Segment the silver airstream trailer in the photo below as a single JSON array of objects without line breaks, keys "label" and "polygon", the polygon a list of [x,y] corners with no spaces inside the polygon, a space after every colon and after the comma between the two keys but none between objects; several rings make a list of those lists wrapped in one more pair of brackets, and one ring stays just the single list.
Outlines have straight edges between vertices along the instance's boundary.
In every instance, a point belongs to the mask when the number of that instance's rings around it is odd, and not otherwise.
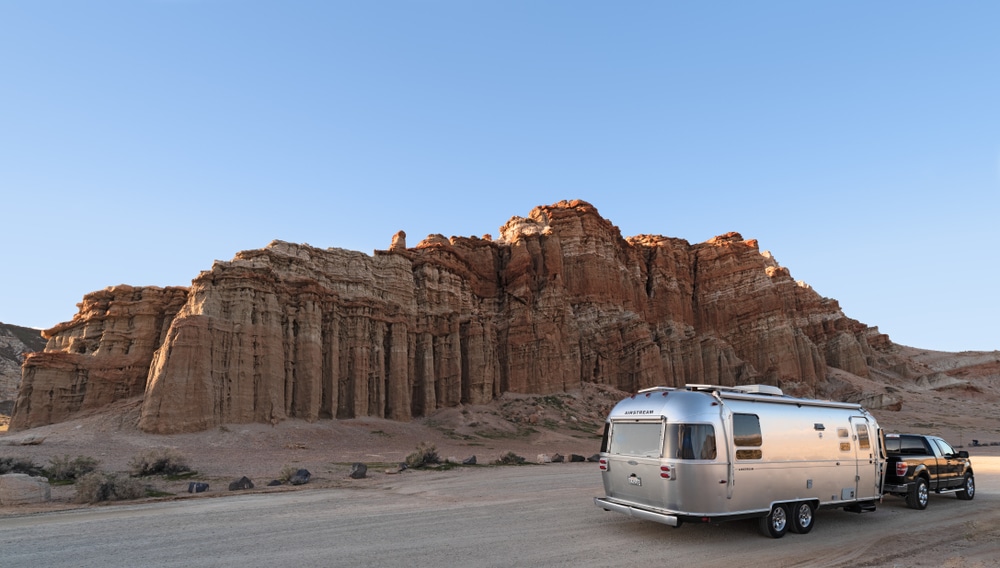
[{"label": "silver airstream trailer", "polygon": [[657,387],[642,390],[614,406],[606,422],[599,462],[606,496],[595,498],[595,504],[603,509],[679,527],[683,522],[712,522],[757,517],[763,534],[779,539],[788,530],[803,534],[811,531],[817,508],[841,508],[854,512],[873,511],[881,497],[885,456],[881,432],[874,417],[858,404],[798,398],[785,395],[777,387],[762,385],[727,387],[688,384],[684,389]]}]

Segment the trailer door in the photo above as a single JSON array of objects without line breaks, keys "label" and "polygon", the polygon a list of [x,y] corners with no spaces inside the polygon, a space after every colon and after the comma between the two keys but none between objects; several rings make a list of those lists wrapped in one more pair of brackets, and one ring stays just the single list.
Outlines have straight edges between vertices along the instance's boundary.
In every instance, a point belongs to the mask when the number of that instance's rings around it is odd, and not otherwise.
[{"label": "trailer door", "polygon": [[856,499],[865,499],[878,497],[880,493],[878,470],[878,461],[876,457],[876,448],[872,438],[872,430],[867,418],[860,416],[853,416],[851,421],[854,432],[854,442],[857,472],[856,477]]}]

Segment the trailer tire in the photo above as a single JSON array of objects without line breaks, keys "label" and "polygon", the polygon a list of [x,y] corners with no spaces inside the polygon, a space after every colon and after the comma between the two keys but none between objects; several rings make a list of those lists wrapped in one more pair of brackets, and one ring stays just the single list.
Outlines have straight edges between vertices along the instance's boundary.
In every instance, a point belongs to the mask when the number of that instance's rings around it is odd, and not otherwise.
[{"label": "trailer tire", "polygon": [[965,500],[972,500],[975,495],[975,483],[973,474],[971,473],[966,473],[961,490],[957,492],[958,499]]},{"label": "trailer tire", "polygon": [[784,536],[789,528],[788,510],[785,504],[775,504],[767,515],[759,518],[759,527],[762,534],[774,538],[780,538]]},{"label": "trailer tire", "polygon": [[789,528],[793,532],[799,534],[806,534],[811,531],[815,523],[814,510],[812,504],[808,502],[798,502],[791,504],[791,520]]},{"label": "trailer tire", "polygon": [[928,481],[922,477],[918,477],[910,488],[906,496],[906,503],[908,507],[919,510],[923,510],[927,508],[929,497]]}]

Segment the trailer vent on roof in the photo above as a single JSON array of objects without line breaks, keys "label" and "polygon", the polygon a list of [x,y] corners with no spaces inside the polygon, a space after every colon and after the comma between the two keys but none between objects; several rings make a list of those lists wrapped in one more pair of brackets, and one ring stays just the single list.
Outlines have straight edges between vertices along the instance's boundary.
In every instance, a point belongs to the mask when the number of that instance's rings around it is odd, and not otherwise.
[{"label": "trailer vent on roof", "polygon": [[743,392],[751,394],[763,394],[781,396],[784,394],[782,390],[776,386],[758,384],[754,385],[743,385],[734,387],[733,390],[740,392]]}]

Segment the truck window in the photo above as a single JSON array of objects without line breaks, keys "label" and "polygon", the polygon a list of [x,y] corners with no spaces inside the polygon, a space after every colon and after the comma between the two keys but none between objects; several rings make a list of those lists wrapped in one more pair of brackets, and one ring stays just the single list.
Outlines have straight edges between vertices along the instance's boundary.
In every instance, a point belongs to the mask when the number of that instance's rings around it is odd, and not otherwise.
[{"label": "truck window", "polygon": [[717,453],[714,426],[707,424],[669,424],[667,431],[666,450],[665,455],[674,459],[707,460],[715,460]]},{"label": "truck window", "polygon": [[943,456],[954,456],[956,453],[952,446],[942,439],[938,438],[932,438],[933,442],[936,443]]},{"label": "truck window", "polygon": [[[736,452],[736,459],[762,459],[762,452],[759,448],[762,444],[762,435],[758,416],[750,414],[733,414],[733,422],[734,442],[737,447]],[[755,449],[741,449],[741,447],[757,448]]]},{"label": "truck window", "polygon": [[662,457],[663,440],[662,436],[663,426],[662,421],[652,422],[631,422],[615,421],[611,426],[609,446],[608,451],[613,454],[643,457]]},{"label": "truck window", "polygon": [[916,436],[902,436],[900,439],[900,454],[919,455],[923,455],[932,453],[930,448],[926,446],[923,438]]}]

